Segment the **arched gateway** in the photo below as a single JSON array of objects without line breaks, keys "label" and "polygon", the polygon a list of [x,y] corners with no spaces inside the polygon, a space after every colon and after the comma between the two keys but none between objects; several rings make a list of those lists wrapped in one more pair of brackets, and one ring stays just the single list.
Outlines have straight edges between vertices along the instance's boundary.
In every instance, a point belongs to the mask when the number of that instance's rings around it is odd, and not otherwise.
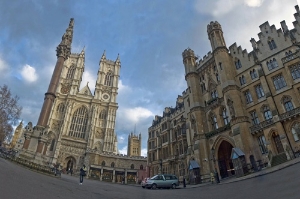
[{"label": "arched gateway", "polygon": [[233,164],[231,158],[231,154],[233,146],[228,142],[226,141],[222,141],[218,149],[218,154],[217,158],[218,162],[219,170],[221,178],[225,178],[230,176],[235,175]]}]

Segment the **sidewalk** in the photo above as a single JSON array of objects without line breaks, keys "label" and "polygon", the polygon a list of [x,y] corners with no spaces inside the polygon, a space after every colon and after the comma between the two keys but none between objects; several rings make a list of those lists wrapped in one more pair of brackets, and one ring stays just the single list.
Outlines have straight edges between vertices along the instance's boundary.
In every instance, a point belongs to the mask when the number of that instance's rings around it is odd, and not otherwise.
[{"label": "sidewalk", "polygon": [[[225,179],[220,181],[219,185],[225,184],[232,183],[257,177],[262,176],[267,174],[272,173],[290,166],[296,164],[300,163],[300,158],[295,158],[295,159],[288,161],[279,165],[277,165],[273,167],[269,167],[257,172],[244,176],[238,178],[232,177],[234,178]],[[187,185],[185,189],[190,188],[194,188],[211,185],[215,185],[217,184],[205,183],[204,184],[188,185]],[[177,188],[184,188],[182,184],[179,184],[181,185]]]}]

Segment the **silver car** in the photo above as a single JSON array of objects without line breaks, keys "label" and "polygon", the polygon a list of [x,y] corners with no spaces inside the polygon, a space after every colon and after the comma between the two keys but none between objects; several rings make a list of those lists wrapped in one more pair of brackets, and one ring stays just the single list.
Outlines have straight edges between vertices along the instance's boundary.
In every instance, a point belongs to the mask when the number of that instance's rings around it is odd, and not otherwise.
[{"label": "silver car", "polygon": [[175,189],[179,184],[178,178],[174,175],[170,174],[158,174],[160,175],[156,175],[149,179],[147,181],[145,185],[146,188],[150,189],[150,188],[154,189],[159,188],[170,188]]}]

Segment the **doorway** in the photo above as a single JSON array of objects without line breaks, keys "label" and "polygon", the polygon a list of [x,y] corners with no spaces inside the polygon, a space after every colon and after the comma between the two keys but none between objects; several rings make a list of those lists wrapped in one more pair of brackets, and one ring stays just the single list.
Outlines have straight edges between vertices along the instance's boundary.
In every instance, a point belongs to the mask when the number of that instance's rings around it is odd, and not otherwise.
[{"label": "doorway", "polygon": [[222,179],[225,178],[226,178],[236,174],[235,173],[233,165],[231,158],[231,154],[233,146],[228,142],[223,140],[219,147],[218,152],[218,159],[219,169],[220,175]]},{"label": "doorway", "polygon": [[272,136],[276,149],[278,154],[283,153],[284,151],[281,141],[280,136],[275,132],[273,132]]}]

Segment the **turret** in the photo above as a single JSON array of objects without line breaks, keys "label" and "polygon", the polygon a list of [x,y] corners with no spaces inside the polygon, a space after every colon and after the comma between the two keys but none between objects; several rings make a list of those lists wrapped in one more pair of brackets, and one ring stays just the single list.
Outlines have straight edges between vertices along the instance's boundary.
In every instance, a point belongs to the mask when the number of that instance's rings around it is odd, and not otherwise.
[{"label": "turret", "polygon": [[191,72],[195,72],[196,70],[196,61],[197,57],[195,57],[194,51],[192,49],[188,48],[184,50],[182,54],[183,59],[183,63],[185,67],[185,71],[186,75]]},{"label": "turret", "polygon": [[223,32],[220,24],[216,21],[214,22],[210,22],[210,24],[208,24],[207,29],[208,36],[211,43],[211,46],[213,51],[218,48],[221,47],[225,47],[226,49],[226,44],[223,36]]}]

